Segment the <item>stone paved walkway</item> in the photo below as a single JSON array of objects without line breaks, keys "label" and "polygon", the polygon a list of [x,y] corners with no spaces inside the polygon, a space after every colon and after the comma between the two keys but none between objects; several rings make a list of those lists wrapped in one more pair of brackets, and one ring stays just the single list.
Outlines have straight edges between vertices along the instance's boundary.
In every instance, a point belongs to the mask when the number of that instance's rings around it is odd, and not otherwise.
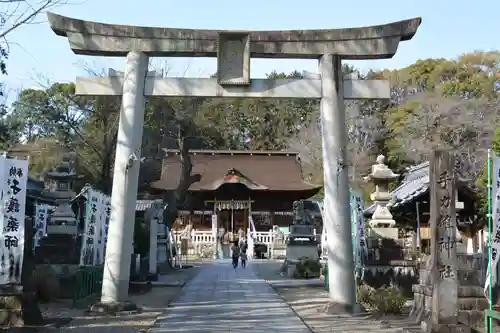
[{"label": "stone paved walkway", "polygon": [[301,320],[264,280],[257,277],[251,267],[233,269],[229,261],[217,261],[212,264],[206,265],[195,278],[184,287],[178,300],[170,304],[171,309],[158,319],[151,331],[155,333],[166,332],[188,332],[192,333],[211,332],[235,332],[270,333],[275,332],[298,333],[311,333],[309,329]]}]

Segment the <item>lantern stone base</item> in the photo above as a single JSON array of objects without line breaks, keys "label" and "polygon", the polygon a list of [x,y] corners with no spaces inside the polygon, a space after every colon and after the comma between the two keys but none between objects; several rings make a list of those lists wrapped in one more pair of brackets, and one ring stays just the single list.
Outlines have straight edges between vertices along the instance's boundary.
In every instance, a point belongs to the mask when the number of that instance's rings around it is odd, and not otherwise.
[{"label": "lantern stone base", "polygon": [[370,227],[368,236],[374,238],[384,238],[389,239],[398,240],[399,231],[398,228],[394,227],[384,227],[376,226],[371,228]]},{"label": "lantern stone base", "polygon": [[142,309],[135,304],[130,302],[105,303],[99,302],[90,306],[88,310],[84,312],[86,316],[117,316],[124,315],[141,313]]},{"label": "lantern stone base", "polygon": [[297,261],[301,258],[306,257],[313,260],[318,259],[318,247],[316,242],[306,242],[303,244],[299,244],[295,242],[286,246],[286,260],[291,261]]},{"label": "lantern stone base", "polygon": [[436,325],[429,322],[422,322],[421,325],[421,332],[424,333],[471,333],[471,327],[465,324],[440,324]]}]

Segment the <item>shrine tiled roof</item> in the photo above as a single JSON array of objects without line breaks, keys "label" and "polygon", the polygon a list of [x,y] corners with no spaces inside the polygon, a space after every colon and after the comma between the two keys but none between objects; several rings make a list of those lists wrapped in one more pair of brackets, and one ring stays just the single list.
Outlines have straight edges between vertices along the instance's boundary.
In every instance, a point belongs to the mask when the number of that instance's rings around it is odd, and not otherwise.
[{"label": "shrine tiled roof", "polygon": [[[215,191],[221,184],[238,181],[227,179],[232,177],[241,178],[240,182],[252,190],[269,191],[310,191],[315,193],[322,187],[306,182],[302,176],[302,171],[298,154],[293,152],[251,151],[233,151],[229,150],[223,151],[194,150],[190,152],[193,165],[193,174],[197,173],[201,175],[201,180],[190,187],[190,191]],[[162,174],[160,179],[151,183],[151,188],[161,190],[174,190],[178,184],[181,172],[181,165],[178,150],[167,150],[163,161]],[[237,174],[228,175],[232,172]]]}]

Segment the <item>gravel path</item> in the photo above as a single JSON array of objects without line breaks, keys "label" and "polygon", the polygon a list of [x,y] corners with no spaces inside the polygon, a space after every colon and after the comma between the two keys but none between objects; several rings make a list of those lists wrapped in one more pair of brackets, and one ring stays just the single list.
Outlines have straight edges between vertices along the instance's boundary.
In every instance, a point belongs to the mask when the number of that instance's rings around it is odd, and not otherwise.
[{"label": "gravel path", "polygon": [[134,295],[130,297],[131,301],[142,307],[143,311],[141,314],[135,314],[113,317],[84,317],[82,309],[75,309],[67,307],[65,303],[56,303],[41,305],[44,316],[50,318],[59,318],[70,317],[74,319],[68,324],[59,328],[50,328],[43,330],[44,332],[77,333],[126,333],[147,332],[161,314],[165,312],[170,302],[176,299],[182,288],[181,286],[192,278],[197,274],[204,263],[196,263],[195,267],[170,273],[163,278],[173,282],[179,286],[159,287],[155,287],[147,293],[142,295]]},{"label": "gravel path", "polygon": [[[393,333],[400,332],[402,327],[412,327],[416,326],[414,322],[405,316],[388,316],[381,318],[374,319],[372,315],[354,316],[339,316],[326,314],[323,310],[328,301],[328,296],[322,287],[308,286],[296,287],[274,287],[278,293],[285,301],[310,328],[315,333],[333,333],[337,332],[348,333],[358,333],[362,332],[381,333]],[[290,280],[289,278],[280,276],[279,272],[282,262],[268,260],[266,261],[256,261],[252,266],[259,276],[267,281],[272,285],[277,285],[281,281],[285,282]]]},{"label": "gravel path", "polygon": [[234,268],[229,260],[220,260],[204,267],[196,277],[183,289],[179,298],[170,305],[169,309],[155,324],[152,333],[194,332],[199,333],[249,332],[254,333],[312,333],[309,329],[274,290],[262,279],[257,276],[250,266],[246,268]]}]

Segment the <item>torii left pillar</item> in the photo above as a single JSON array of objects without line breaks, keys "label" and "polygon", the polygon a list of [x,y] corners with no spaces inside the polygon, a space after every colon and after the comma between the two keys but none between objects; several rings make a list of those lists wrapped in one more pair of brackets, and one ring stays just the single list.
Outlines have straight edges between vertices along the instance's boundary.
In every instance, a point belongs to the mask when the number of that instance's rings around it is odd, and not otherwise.
[{"label": "torii left pillar", "polygon": [[148,58],[145,53],[132,51],[127,54],[122,93],[122,104],[120,112],[116,152],[114,167],[111,203],[111,213],[109,227],[112,237],[108,237],[106,248],[106,255],[103,276],[101,302],[105,304],[114,304],[126,299],[128,295],[130,272],[131,256],[133,252],[133,239],[136,202],[140,164],[140,152],[143,131],[145,107],[145,99],[144,90],[148,69]]}]

